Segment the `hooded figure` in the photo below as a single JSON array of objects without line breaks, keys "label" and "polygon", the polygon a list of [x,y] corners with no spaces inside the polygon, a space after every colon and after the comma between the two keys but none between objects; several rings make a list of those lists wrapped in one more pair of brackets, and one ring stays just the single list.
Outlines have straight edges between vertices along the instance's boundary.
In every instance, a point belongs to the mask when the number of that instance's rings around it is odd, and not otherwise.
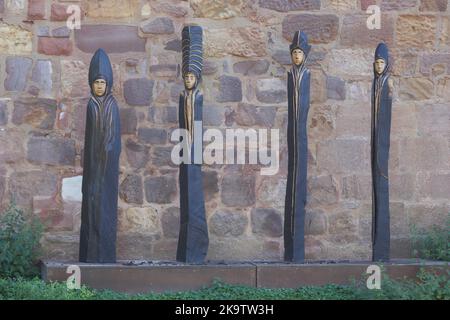
[{"label": "hooded figure", "polygon": [[305,65],[311,47],[308,43],[307,35],[303,32],[297,31],[294,36],[290,49],[293,65],[291,69],[288,73],[288,126],[287,130],[288,150],[288,172],[285,202],[285,215],[284,236],[285,252],[284,256],[286,261],[302,263],[305,255],[304,240],[304,226],[307,185],[307,166],[308,152],[307,129],[307,121],[310,104],[310,72]]},{"label": "hooded figure", "polygon": [[[180,228],[177,252],[177,261],[191,263],[203,263],[207,254],[209,242],[205,211],[202,174],[201,168],[202,158],[202,144],[203,134],[202,117],[203,95],[197,88],[200,81],[203,64],[202,39],[202,28],[198,26],[185,26],[182,32],[182,74],[185,86],[185,90],[180,94],[179,105],[179,120],[180,128],[187,131],[183,144],[182,156],[188,161],[180,164],[179,178],[180,192]],[[189,155],[183,155],[186,150]]]},{"label": "hooded figure", "polygon": [[376,49],[374,67],[374,79],[372,88],[371,147],[372,194],[372,216],[373,220],[372,227],[373,261],[385,261],[389,260],[390,243],[390,228],[389,195],[388,166],[390,142],[391,114],[392,103],[393,83],[389,76],[389,56],[387,47],[384,43],[380,43]]},{"label": "hooded figure", "polygon": [[79,262],[100,263],[114,263],[116,259],[116,240],[117,218],[119,161],[121,150],[121,140],[119,110],[117,103],[111,92],[113,85],[113,74],[111,64],[105,51],[98,49],[92,58],[89,71],[89,83],[92,95],[88,103],[87,110],[84,151],[82,193],[83,197],[82,203]]}]

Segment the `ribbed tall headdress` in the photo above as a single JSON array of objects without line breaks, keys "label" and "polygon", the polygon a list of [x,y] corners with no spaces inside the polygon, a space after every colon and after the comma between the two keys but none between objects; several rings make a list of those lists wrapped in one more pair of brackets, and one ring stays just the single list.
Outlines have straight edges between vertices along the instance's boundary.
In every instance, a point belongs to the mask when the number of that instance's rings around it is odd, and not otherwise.
[{"label": "ribbed tall headdress", "polygon": [[182,31],[182,73],[183,77],[189,72],[190,72],[196,75],[198,82],[201,78],[201,76],[203,65],[203,61],[202,28],[199,26],[185,26]]}]

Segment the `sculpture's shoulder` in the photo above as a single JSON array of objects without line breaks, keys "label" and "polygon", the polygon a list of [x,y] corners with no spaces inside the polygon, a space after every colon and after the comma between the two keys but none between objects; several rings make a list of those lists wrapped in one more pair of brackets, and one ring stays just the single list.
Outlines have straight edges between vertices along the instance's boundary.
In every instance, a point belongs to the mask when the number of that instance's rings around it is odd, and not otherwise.
[{"label": "sculpture's shoulder", "polygon": [[201,90],[197,90],[195,98],[196,97],[198,99],[203,99],[203,94]]},{"label": "sculpture's shoulder", "polygon": [[292,70],[293,69],[287,71],[287,79],[288,85],[292,85],[294,81],[294,75]]},{"label": "sculpture's shoulder", "polygon": [[389,93],[389,97],[390,96],[392,97],[394,90],[394,81],[390,76],[387,81]]},{"label": "sculpture's shoulder", "polygon": [[110,101],[113,105],[118,106],[118,103],[116,99],[113,95],[110,95],[109,100],[110,98]]},{"label": "sculpture's shoulder", "polygon": [[107,100],[105,100],[105,103],[109,105],[115,114],[119,112],[119,106],[117,101],[115,97],[112,94],[108,96]]},{"label": "sculpture's shoulder", "polygon": [[87,110],[88,112],[93,111],[95,110],[96,106],[96,104],[94,98],[91,97],[88,101],[87,104]]},{"label": "sculpture's shoulder", "polygon": [[309,69],[307,67],[304,72],[304,74],[305,78],[309,80],[311,77],[311,73]]}]

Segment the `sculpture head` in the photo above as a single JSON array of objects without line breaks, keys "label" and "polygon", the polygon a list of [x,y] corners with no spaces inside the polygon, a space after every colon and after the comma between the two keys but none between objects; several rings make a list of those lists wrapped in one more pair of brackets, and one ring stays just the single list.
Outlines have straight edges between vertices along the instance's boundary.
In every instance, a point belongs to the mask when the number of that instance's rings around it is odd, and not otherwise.
[{"label": "sculpture head", "polygon": [[98,49],[91,60],[89,71],[89,83],[91,90],[92,95],[99,97],[103,96],[110,93],[112,89],[113,83],[113,76],[112,67],[108,56],[103,49]]},{"label": "sculpture head", "polygon": [[99,97],[104,96],[106,92],[107,86],[106,80],[102,78],[99,78],[95,80],[92,86],[92,91],[95,95]]},{"label": "sculpture head", "polygon": [[191,72],[189,72],[184,75],[184,81],[185,89],[189,91],[195,89],[197,82],[197,78],[195,74]]},{"label": "sculpture head", "polygon": [[194,90],[198,85],[201,80],[201,74],[203,66],[203,59],[202,36],[202,28],[199,26],[192,26],[185,26],[182,31],[182,72],[185,88],[187,90]]},{"label": "sculpture head", "polygon": [[301,49],[297,48],[298,49],[294,49],[291,53],[292,63],[298,66],[299,66],[303,63],[305,59],[305,55],[304,53]]},{"label": "sculpture head", "polygon": [[305,62],[308,55],[311,49],[311,47],[308,43],[308,39],[306,34],[305,33],[301,31],[297,31],[294,36],[293,39],[292,43],[290,46],[290,51],[293,65],[299,66],[303,64]]},{"label": "sculpture head", "polygon": [[389,65],[389,54],[387,46],[383,43],[380,43],[377,48],[375,53],[374,72],[376,76],[379,76],[387,72]]},{"label": "sculpture head", "polygon": [[379,59],[375,60],[375,71],[377,75],[381,75],[384,71],[386,67],[386,63],[384,59],[378,58]]}]

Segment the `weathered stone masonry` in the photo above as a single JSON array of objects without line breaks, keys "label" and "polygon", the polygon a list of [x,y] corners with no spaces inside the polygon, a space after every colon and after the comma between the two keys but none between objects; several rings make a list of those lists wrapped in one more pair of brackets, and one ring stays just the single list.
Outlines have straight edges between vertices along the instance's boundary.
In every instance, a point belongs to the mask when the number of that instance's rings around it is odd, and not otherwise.
[{"label": "weathered stone masonry", "polygon": [[[309,164],[306,254],[307,259],[369,259],[371,226],[370,147],[370,93],[373,53],[378,42],[385,41],[390,47],[394,62],[393,77],[395,82],[390,163],[392,258],[409,256],[410,223],[426,227],[443,223],[450,209],[450,6],[447,0],[243,0],[140,1],[92,0],[86,1],[0,0],[0,202],[4,209],[13,195],[18,204],[42,217],[48,224],[43,243],[47,259],[77,260],[81,197],[80,191],[86,103],[89,96],[87,76],[89,59],[99,46],[108,52],[114,65],[115,86],[114,93],[121,107],[122,137],[119,213],[118,259],[175,259],[179,215],[178,202],[177,167],[170,162],[170,133],[178,126],[177,111],[178,96],[183,86],[180,75],[180,49],[181,29],[185,23],[199,23],[204,29],[205,66],[204,71],[204,119],[206,128],[280,128],[281,168],[277,176],[261,176],[257,165],[224,165],[204,166],[206,207],[210,234],[209,259],[282,259],[282,230],[287,158],[286,129],[287,106],[286,93],[286,71],[290,66],[289,41],[296,30],[301,29],[308,34],[313,45],[309,62],[312,74],[312,102],[309,120]],[[382,29],[370,31],[366,28],[366,7],[378,3],[382,11]],[[80,5],[82,13],[81,30],[68,30],[66,7],[72,4]]]}]

